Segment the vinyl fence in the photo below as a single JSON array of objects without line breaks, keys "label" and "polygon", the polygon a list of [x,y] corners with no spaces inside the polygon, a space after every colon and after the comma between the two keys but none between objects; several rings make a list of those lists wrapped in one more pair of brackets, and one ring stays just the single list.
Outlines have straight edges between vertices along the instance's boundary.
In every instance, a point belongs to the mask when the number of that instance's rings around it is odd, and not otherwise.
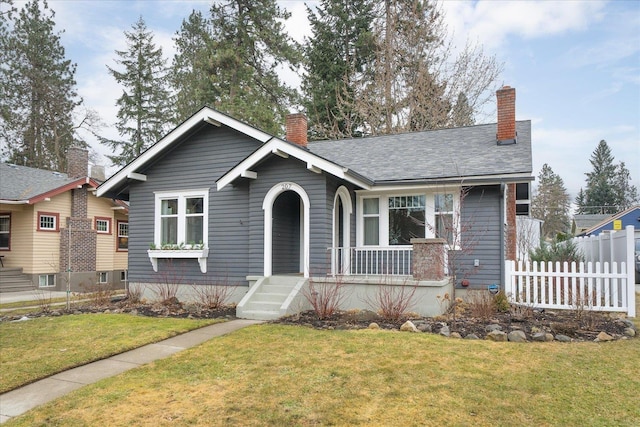
[{"label": "vinyl fence", "polygon": [[575,263],[544,263],[505,261],[506,291],[513,303],[538,308],[626,312],[629,317],[635,317],[634,226],[629,226],[625,230],[613,233],[605,233],[595,236],[574,240],[584,255],[587,262]]}]

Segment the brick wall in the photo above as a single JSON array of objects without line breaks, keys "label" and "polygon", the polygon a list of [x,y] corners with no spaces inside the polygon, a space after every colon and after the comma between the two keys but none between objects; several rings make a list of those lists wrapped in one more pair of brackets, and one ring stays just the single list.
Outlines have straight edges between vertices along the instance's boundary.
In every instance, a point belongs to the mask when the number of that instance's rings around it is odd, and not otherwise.
[{"label": "brick wall", "polygon": [[417,280],[430,280],[437,281],[441,280],[445,277],[444,270],[445,248],[446,240],[439,238],[418,238],[410,240],[413,246],[412,263],[413,277]]},{"label": "brick wall", "polygon": [[69,267],[69,259],[72,272],[96,272],[96,242],[97,236],[96,231],[91,229],[92,221],[90,218],[86,218],[68,217],[66,221],[66,228],[60,230],[60,272],[66,272]]}]

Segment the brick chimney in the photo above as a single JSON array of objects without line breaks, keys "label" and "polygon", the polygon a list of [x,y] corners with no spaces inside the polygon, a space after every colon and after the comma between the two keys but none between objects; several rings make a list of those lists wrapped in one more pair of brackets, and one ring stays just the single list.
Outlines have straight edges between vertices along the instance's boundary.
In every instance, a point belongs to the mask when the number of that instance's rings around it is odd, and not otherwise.
[{"label": "brick chimney", "polygon": [[71,178],[79,178],[88,176],[88,150],[78,147],[70,147],[67,152],[67,175]]},{"label": "brick chimney", "polygon": [[515,98],[515,88],[511,88],[510,86],[504,86],[496,92],[497,100],[497,134],[496,136],[498,145],[508,145],[517,143],[516,133]]},{"label": "brick chimney", "polygon": [[286,116],[286,141],[292,142],[301,146],[306,147],[307,145],[307,118],[305,114],[301,113],[294,113]]}]

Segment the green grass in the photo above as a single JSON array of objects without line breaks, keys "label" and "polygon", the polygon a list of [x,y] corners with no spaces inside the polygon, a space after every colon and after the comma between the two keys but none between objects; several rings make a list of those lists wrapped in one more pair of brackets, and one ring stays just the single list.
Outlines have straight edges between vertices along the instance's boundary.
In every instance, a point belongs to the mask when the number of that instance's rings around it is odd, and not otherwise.
[{"label": "green grass", "polygon": [[0,392],[4,392],[64,370],[170,337],[214,322],[210,320],[161,319],[121,314],[84,314],[55,317],[44,317],[21,322],[3,322],[0,326]]},{"label": "green grass", "polygon": [[640,388],[640,339],[603,343],[534,343],[520,344],[448,339],[430,334],[415,334],[385,331],[319,331],[296,326],[258,325],[211,340],[200,346],[84,388],[10,421],[7,426],[89,426],[99,424],[112,426],[225,425],[364,425],[439,426],[443,425],[506,426],[520,425],[541,426],[634,426],[640,424],[639,392]]}]

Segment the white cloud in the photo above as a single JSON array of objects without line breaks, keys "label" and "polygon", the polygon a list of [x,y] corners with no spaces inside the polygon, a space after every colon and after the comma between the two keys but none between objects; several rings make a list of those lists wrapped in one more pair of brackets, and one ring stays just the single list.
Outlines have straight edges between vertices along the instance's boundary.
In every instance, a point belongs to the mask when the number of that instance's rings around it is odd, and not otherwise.
[{"label": "white cloud", "polygon": [[473,40],[479,40],[485,47],[494,50],[501,46],[509,36],[514,35],[527,39],[551,36],[569,31],[586,29],[590,23],[598,21],[602,18],[605,1],[493,1],[481,0],[476,2],[458,1],[444,1],[443,5],[449,25],[455,32],[458,40],[463,36]]}]

